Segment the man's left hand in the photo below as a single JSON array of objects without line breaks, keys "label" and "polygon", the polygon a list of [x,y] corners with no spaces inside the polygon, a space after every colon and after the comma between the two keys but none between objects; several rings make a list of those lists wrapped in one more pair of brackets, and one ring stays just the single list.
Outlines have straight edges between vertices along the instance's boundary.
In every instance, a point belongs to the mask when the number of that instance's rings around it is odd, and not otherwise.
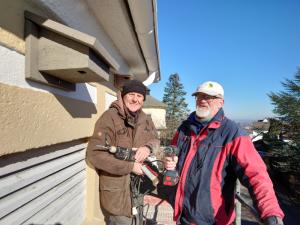
[{"label": "man's left hand", "polygon": [[136,155],[135,153],[135,158],[137,162],[143,162],[150,154],[150,149],[148,147],[144,146],[143,147],[139,147],[137,150]]}]

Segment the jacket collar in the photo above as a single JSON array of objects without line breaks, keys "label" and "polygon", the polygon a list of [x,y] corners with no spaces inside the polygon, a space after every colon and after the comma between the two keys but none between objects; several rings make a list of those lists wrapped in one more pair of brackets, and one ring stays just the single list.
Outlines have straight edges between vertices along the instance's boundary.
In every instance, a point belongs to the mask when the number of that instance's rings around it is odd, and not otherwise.
[{"label": "jacket collar", "polygon": [[219,128],[221,125],[221,123],[225,116],[224,113],[223,109],[221,108],[217,113],[210,121],[202,123],[198,121],[195,119],[196,115],[196,112],[191,113],[189,117],[188,116],[188,120],[190,124],[190,128],[194,133],[198,134],[201,129],[207,125],[208,128],[215,129]]},{"label": "jacket collar", "polygon": [[217,113],[212,119],[209,123],[208,128],[216,129],[220,127],[221,125],[221,123],[225,117],[223,109],[221,108]]}]

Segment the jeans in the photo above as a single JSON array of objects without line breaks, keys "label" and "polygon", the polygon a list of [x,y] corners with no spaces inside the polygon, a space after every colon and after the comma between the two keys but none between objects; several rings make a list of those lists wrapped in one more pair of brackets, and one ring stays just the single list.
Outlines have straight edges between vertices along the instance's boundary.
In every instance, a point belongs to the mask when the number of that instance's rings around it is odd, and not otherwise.
[{"label": "jeans", "polygon": [[110,224],[112,223],[114,225],[139,225],[138,217],[134,217],[118,216],[110,216],[109,218],[111,222]]}]

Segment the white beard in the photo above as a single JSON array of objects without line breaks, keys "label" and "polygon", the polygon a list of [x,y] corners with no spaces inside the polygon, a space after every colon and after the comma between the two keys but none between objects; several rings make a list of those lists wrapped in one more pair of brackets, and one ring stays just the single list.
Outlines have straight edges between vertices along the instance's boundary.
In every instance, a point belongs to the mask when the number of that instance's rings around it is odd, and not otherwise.
[{"label": "white beard", "polygon": [[198,107],[197,105],[196,109],[196,113],[197,117],[201,118],[202,119],[208,118],[210,116],[211,112],[211,108],[209,106],[206,108],[202,107]]}]

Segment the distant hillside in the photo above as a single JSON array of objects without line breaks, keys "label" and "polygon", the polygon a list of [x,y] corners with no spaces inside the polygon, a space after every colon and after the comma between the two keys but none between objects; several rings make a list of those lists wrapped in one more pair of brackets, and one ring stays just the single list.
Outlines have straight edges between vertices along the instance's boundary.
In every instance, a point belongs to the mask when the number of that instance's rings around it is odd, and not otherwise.
[{"label": "distant hillside", "polygon": [[244,127],[249,126],[256,120],[244,119],[236,119],[238,120],[233,120],[240,125],[240,126],[244,128]]}]

